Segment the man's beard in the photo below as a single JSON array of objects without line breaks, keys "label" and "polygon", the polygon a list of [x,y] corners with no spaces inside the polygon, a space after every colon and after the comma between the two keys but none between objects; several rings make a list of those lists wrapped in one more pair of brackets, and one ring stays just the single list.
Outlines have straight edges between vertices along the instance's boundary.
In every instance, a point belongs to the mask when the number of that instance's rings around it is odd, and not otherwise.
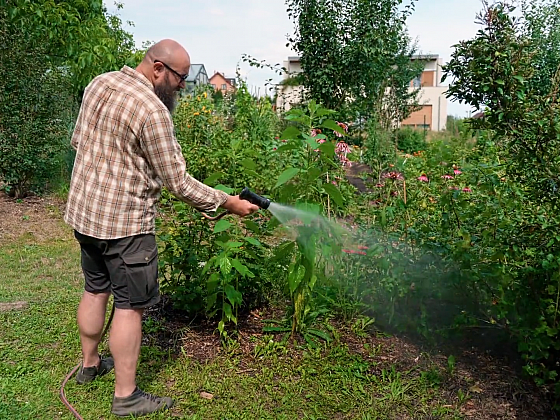
[{"label": "man's beard", "polygon": [[173,113],[176,107],[177,103],[177,96],[175,88],[170,84],[168,79],[166,76],[165,82],[161,85],[154,87],[154,92],[171,113]]}]

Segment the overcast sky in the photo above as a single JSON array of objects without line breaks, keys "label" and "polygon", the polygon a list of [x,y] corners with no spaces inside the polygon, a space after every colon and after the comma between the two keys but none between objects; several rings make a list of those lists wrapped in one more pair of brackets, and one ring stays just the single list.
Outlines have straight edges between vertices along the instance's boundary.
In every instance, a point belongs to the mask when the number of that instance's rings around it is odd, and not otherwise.
[{"label": "overcast sky", "polygon": [[[286,36],[293,33],[293,23],[288,19],[284,0],[192,0],[188,1],[174,0],[123,0],[124,8],[119,12],[123,21],[133,21],[134,27],[125,27],[133,33],[138,46],[144,41],[155,41],[165,38],[175,39],[189,51],[193,63],[203,63],[210,77],[217,70],[233,78],[237,64],[241,65],[242,74],[253,90],[263,92],[265,81],[270,78],[280,79],[272,72],[249,67],[241,62],[242,55],[247,54],[272,64],[281,63],[289,55],[295,54],[286,47]],[[418,0],[416,10],[408,22],[411,37],[417,40],[421,53],[439,54],[446,62],[452,53],[452,46],[461,40],[471,39],[476,33],[475,15],[481,10],[481,0]],[[466,116],[469,108],[449,101],[447,110],[450,115]],[[105,1],[110,10],[115,10],[110,1]]]}]

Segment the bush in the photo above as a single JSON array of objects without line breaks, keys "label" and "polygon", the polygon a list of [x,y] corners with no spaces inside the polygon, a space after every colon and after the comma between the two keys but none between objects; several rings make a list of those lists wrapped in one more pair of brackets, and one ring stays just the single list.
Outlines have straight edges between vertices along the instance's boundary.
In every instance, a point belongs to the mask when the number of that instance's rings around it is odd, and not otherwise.
[{"label": "bush", "polygon": [[69,143],[69,128],[74,115],[74,105],[69,78],[61,69],[53,68],[49,63],[42,48],[29,45],[22,45],[24,34],[10,32],[0,42],[1,52],[9,66],[0,65],[0,178],[6,185],[7,192],[13,196],[22,197],[32,189],[44,187],[49,180],[58,175],[65,165],[64,155]]},{"label": "bush", "polygon": [[425,131],[408,127],[403,127],[395,131],[395,133],[397,140],[397,145],[398,149],[406,153],[412,154],[412,153],[420,151],[425,150],[426,146]]}]

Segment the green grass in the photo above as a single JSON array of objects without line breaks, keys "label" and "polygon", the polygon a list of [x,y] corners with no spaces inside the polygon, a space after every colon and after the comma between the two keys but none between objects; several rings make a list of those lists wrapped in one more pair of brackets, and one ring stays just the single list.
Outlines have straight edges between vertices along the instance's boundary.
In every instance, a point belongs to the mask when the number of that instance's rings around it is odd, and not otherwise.
[{"label": "green grass", "polygon": [[[235,347],[204,363],[193,360],[184,353],[172,354],[152,346],[142,347],[137,383],[146,391],[172,396],[177,401],[173,412],[147,417],[153,419],[175,418],[196,419],[442,419],[461,418],[456,407],[443,400],[439,391],[440,374],[438,370],[424,371],[417,369],[400,371],[389,365],[377,364],[374,349],[367,357],[351,352],[344,343],[337,341],[320,351],[302,348],[288,349],[279,343],[271,345],[267,336],[254,336],[259,353],[248,356],[236,351]],[[0,248],[0,302],[26,301],[30,305],[25,309],[0,312],[0,419],[69,419],[73,418],[59,400],[58,389],[67,372],[79,361],[80,351],[75,315],[83,285],[79,262],[79,248],[68,233],[64,238],[54,239],[44,243],[34,243],[32,238],[21,238]],[[109,419],[114,377],[113,373],[81,387],[71,380],[66,389],[68,398],[85,419]],[[146,329],[165,328],[154,322],[147,322]],[[201,390],[213,394],[213,399],[205,399],[200,396]]]}]

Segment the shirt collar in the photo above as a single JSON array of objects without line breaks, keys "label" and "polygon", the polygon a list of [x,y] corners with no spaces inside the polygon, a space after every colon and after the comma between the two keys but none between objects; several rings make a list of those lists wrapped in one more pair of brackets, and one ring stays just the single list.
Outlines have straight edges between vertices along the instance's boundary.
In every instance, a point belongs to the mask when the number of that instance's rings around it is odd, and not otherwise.
[{"label": "shirt collar", "polygon": [[151,82],[141,73],[125,65],[125,66],[122,67],[121,72],[137,80],[142,83],[148,87],[149,87],[153,92],[154,88]]}]

